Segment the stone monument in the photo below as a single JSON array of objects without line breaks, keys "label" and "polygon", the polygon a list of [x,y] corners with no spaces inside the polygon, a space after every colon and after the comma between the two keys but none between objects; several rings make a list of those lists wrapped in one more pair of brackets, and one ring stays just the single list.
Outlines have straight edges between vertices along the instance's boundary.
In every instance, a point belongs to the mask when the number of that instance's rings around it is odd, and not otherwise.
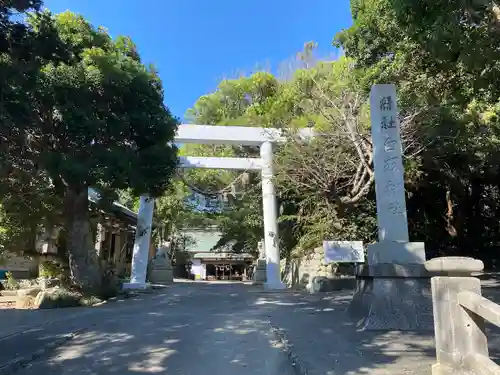
[{"label": "stone monument", "polygon": [[164,246],[159,247],[156,254],[154,258],[151,259],[149,270],[149,282],[153,284],[169,284],[173,283],[173,270],[168,254],[170,247],[168,243]]},{"label": "stone monument", "polygon": [[395,86],[391,84],[373,85],[370,96],[371,122],[377,210],[377,218],[379,243],[368,245],[367,252],[367,263],[358,268],[357,287],[348,311],[363,329],[372,330],[433,330],[432,304],[430,293],[430,278],[423,266],[426,260],[424,242],[409,242],[404,183],[404,171],[402,159],[402,152]]},{"label": "stone monument", "polygon": [[254,275],[254,281],[253,279],[254,284],[263,284],[265,283],[267,279],[266,275],[266,269],[267,265],[266,258],[265,247],[263,241],[258,242],[258,249],[259,257],[256,262]]}]

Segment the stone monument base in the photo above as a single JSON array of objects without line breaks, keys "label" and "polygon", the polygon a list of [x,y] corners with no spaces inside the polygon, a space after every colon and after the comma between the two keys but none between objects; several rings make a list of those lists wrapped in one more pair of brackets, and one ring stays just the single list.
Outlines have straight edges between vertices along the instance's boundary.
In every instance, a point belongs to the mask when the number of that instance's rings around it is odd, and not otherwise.
[{"label": "stone monument base", "polygon": [[[358,328],[366,330],[379,330],[432,331],[433,327],[432,301],[430,287],[430,276],[425,269],[421,260],[408,258],[408,254],[412,255],[413,251],[411,244],[395,243],[378,243],[376,248],[368,251],[368,263],[357,268],[357,284],[355,293],[347,311],[351,317],[357,322]],[[382,245],[389,255],[396,247],[401,252],[397,255],[404,264],[390,263],[383,263],[379,261],[393,260],[384,256],[380,258],[374,257]],[[422,257],[423,244],[421,249],[417,247],[417,251]],[[423,256],[425,261],[425,252]],[[414,263],[410,263],[413,259]]]}]

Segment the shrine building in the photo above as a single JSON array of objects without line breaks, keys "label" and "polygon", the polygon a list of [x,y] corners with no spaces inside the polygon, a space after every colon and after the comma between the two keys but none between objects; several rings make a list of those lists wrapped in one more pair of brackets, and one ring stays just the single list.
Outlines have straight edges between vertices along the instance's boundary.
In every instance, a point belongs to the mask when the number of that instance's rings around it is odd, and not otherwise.
[{"label": "shrine building", "polygon": [[183,234],[190,239],[184,250],[190,254],[191,262],[190,272],[192,277],[196,280],[207,280],[211,281],[218,280],[236,280],[245,281],[249,279],[249,275],[254,259],[254,255],[247,253],[238,253],[231,251],[231,245],[224,248],[215,248],[222,235],[214,228],[190,228],[183,231]]}]

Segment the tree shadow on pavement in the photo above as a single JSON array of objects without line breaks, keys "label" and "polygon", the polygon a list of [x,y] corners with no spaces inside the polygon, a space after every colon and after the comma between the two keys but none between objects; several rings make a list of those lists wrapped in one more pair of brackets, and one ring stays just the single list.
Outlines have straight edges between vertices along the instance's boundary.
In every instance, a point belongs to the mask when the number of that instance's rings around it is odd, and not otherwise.
[{"label": "tree shadow on pavement", "polygon": [[[255,303],[264,307],[271,318],[272,323],[281,329],[293,346],[292,350],[302,359],[310,375],[352,374],[368,374],[372,375],[403,374],[412,375],[431,374],[431,366],[436,362],[434,336],[434,332],[368,331],[359,331],[346,312],[348,306],[352,298],[353,291],[340,291],[332,293],[310,294],[300,293],[262,294]],[[491,359],[500,364],[500,329],[492,326],[488,330],[488,341]],[[484,291],[487,298],[500,302],[497,297],[500,292]]]},{"label": "tree shadow on pavement", "polygon": [[308,295],[304,294],[267,296],[260,297],[255,303],[266,307],[273,323],[281,329],[293,346],[292,350],[302,359],[310,374],[368,374],[372,375],[385,374],[407,374],[411,375],[430,374],[430,368],[436,359],[432,333],[359,331],[345,312],[352,297],[351,293],[343,291],[335,293]]},{"label": "tree shadow on pavement", "polygon": [[54,351],[49,357],[34,363],[22,370],[21,374],[73,374],[143,374],[150,373],[188,375],[208,374],[289,375],[293,374],[293,368],[283,350],[283,346],[271,329],[268,320],[248,309],[246,299],[228,294],[213,298],[203,293],[197,296],[184,296],[183,300],[151,305],[151,309],[138,310],[99,322]]},{"label": "tree shadow on pavement", "polygon": [[[352,294],[346,291],[324,294],[314,294],[282,292],[278,293],[262,293],[254,287],[241,284],[212,285],[191,283],[182,286],[180,293],[169,292],[163,295],[144,297],[115,308],[101,309],[102,313],[89,316],[85,323],[88,329],[63,345],[43,359],[22,370],[21,375],[87,374],[91,375],[156,373],[161,374],[202,375],[206,374],[279,375],[297,374],[300,366],[293,366],[289,358],[300,360],[309,375],[357,374],[384,375],[396,374],[417,375],[430,374],[435,358],[433,333],[359,331],[345,313]],[[493,359],[497,358],[500,335],[493,333],[489,338]]]}]

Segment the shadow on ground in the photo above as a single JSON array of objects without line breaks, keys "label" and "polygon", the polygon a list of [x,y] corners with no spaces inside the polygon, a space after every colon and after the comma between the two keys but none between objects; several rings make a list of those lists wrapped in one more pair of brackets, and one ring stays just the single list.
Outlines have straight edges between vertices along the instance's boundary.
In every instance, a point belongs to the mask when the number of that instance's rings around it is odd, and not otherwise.
[{"label": "shadow on ground", "polygon": [[[99,313],[83,316],[71,328],[87,326],[87,330],[54,351],[50,356],[36,362],[21,371],[23,375],[51,374],[134,374],[149,373],[189,375],[221,374],[282,375],[300,373],[301,365],[292,363],[288,351],[297,356],[310,375],[365,374],[375,375],[390,374],[422,375],[431,374],[430,367],[436,361],[432,334],[409,332],[359,332],[345,313],[351,294],[345,291],[331,294],[279,293],[261,293],[258,288],[242,284],[208,284],[188,283],[176,285],[176,289],[160,295],[139,297],[112,308],[101,308]],[[489,337],[492,359],[499,359],[500,335],[495,330]],[[484,294],[498,302],[496,298],[490,296],[487,289]]]},{"label": "shadow on ground", "polygon": [[370,332],[357,330],[354,323],[347,316],[345,312],[351,299],[351,293],[339,292],[334,294],[302,295],[298,294],[288,297],[288,302],[284,303],[278,295],[262,297],[256,303],[266,306],[274,323],[280,327],[293,345],[293,350],[303,359],[305,367],[310,369],[309,374],[368,374],[372,375],[385,374],[429,374],[435,356],[432,333],[402,332]]},{"label": "shadow on ground", "polygon": [[184,293],[180,301],[170,300],[168,298],[142,299],[142,309],[134,306],[129,312],[107,317],[53,352],[50,358],[34,362],[20,373],[25,374],[37,373],[50,374],[132,374],[151,373],[192,375],[209,373],[226,374],[271,374],[282,375],[293,374],[293,367],[283,351],[283,345],[272,332],[268,319],[247,308],[247,300],[243,297],[240,288],[224,287],[224,294],[217,288],[211,290],[192,284],[187,289],[196,289],[194,294]]}]

